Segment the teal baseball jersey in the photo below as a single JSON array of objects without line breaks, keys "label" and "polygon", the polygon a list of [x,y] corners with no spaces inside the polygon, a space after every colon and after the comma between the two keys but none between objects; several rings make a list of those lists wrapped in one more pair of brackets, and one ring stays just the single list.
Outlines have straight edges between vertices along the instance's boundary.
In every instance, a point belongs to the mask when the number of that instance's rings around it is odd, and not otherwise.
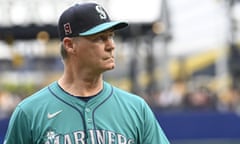
[{"label": "teal baseball jersey", "polygon": [[71,95],[66,92],[59,86],[57,82],[54,82],[36,93],[22,101],[16,108],[12,115],[5,138],[4,144],[169,144],[168,140],[159,124],[150,108],[144,100],[138,96],[129,93],[113,86],[106,82],[104,84],[102,91],[88,101],[85,101]]}]

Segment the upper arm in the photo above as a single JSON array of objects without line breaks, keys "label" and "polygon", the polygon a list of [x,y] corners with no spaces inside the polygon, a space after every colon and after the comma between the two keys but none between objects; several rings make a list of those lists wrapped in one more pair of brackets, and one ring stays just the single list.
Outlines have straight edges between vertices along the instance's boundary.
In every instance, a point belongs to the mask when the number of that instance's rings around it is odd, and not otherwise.
[{"label": "upper arm", "polygon": [[18,106],[14,111],[9,122],[8,128],[7,131],[5,138],[4,144],[30,144],[31,142],[31,131],[29,119],[28,120],[27,116],[22,109]]},{"label": "upper arm", "polygon": [[165,134],[157,120],[155,116],[150,108],[146,103],[143,112],[144,110],[144,128],[143,133],[144,131],[143,137],[144,135],[143,142],[145,144],[169,144],[169,142]]}]

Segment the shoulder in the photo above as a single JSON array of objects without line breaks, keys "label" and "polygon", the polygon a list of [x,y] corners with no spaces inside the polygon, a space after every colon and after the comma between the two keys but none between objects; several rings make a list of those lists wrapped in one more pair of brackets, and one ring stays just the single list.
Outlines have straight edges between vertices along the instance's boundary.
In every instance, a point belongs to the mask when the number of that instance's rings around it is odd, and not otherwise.
[{"label": "shoulder", "polygon": [[115,101],[116,104],[114,105],[119,106],[117,107],[125,112],[126,112],[126,110],[132,115],[134,115],[140,119],[143,121],[141,122],[146,122],[151,121],[155,119],[155,117],[152,110],[145,100],[141,97],[139,96],[124,90],[113,86],[113,97]]},{"label": "shoulder", "polygon": [[134,94],[130,92],[117,87],[113,86],[113,93],[118,95],[122,97],[123,98],[129,98],[137,101],[141,101],[144,99],[138,95]]},{"label": "shoulder", "polygon": [[146,107],[147,105],[147,104],[145,100],[140,96],[127,91],[114,86],[113,87],[113,94],[114,98],[122,102],[122,103],[126,103],[129,106]]},{"label": "shoulder", "polygon": [[44,87],[38,91],[27,97],[21,101],[18,105],[18,107],[22,109],[22,110],[26,110],[29,111],[27,110],[38,109],[36,108],[41,107],[45,105],[50,98],[51,100],[51,92],[50,92],[48,87],[54,84],[50,84],[50,85]]}]

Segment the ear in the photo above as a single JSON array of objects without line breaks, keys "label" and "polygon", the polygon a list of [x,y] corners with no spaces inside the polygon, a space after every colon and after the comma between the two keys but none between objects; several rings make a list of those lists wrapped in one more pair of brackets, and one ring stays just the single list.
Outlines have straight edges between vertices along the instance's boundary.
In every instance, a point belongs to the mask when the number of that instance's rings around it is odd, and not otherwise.
[{"label": "ear", "polygon": [[65,37],[63,40],[63,44],[65,48],[65,49],[67,52],[68,53],[74,53],[75,51],[73,43],[73,39],[68,37]]}]

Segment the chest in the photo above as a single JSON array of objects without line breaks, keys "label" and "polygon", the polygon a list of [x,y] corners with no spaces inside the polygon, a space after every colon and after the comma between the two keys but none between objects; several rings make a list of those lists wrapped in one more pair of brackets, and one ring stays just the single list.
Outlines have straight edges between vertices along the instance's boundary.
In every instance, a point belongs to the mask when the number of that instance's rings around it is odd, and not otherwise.
[{"label": "chest", "polygon": [[56,108],[50,108],[44,111],[44,114],[39,117],[33,126],[33,137],[37,143],[54,144],[131,144],[135,143],[139,138],[139,134],[141,122],[139,119],[137,114],[133,112],[128,110],[124,107],[116,105],[110,105],[106,102],[105,104],[100,106],[92,105],[87,105],[82,106],[78,105],[66,105]]}]

